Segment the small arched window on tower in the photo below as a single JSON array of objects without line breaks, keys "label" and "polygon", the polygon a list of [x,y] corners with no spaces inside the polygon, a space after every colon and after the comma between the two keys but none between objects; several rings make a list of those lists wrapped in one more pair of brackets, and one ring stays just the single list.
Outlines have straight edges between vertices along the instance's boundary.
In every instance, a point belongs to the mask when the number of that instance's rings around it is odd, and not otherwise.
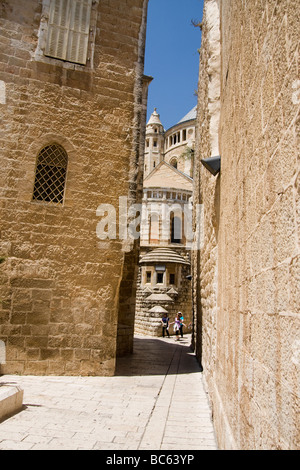
[{"label": "small arched window on tower", "polygon": [[55,143],[50,145],[45,146],[39,153],[37,160],[33,196],[33,201],[38,201],[58,203],[63,203],[67,170],[68,158],[67,154],[63,147]]}]

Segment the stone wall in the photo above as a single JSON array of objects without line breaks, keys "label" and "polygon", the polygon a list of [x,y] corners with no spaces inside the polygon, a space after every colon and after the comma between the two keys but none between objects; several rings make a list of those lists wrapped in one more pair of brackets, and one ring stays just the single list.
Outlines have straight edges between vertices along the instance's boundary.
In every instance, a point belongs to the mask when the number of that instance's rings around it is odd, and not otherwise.
[{"label": "stone wall", "polygon": [[[140,201],[142,185],[140,170],[143,164],[142,142],[145,105],[143,98],[143,65],[147,4],[147,0],[107,0],[93,3],[87,66],[71,64],[57,59],[46,58],[41,52],[48,1],[30,0],[0,1],[1,21],[0,37],[1,51],[0,59],[1,163],[1,236],[0,253],[5,259],[0,268],[0,337],[6,346],[6,364],[1,366],[1,373],[73,375],[114,374],[118,323],[122,322],[123,310],[134,312],[133,292],[127,284],[135,285],[136,271],[137,245],[123,243],[117,239],[98,240],[96,229],[100,219],[95,213],[100,204],[111,204],[118,212],[119,196],[127,196],[130,203]],[[53,142],[60,144],[68,154],[68,165],[64,204],[32,202],[37,155],[42,147]],[[129,332],[133,334],[133,323]]]},{"label": "stone wall", "polygon": [[[198,356],[202,363],[213,409],[214,420],[220,448],[229,449],[299,449],[299,312],[299,194],[298,187],[299,165],[299,114],[300,94],[298,53],[299,43],[299,6],[297,1],[242,2],[206,0],[202,28],[203,37],[200,58],[198,119],[196,154],[194,203],[202,204],[202,226],[198,228],[198,246],[193,255],[193,272],[194,309],[197,315],[195,345]],[[221,173],[216,177],[212,176],[200,163],[200,159],[221,154]]]}]

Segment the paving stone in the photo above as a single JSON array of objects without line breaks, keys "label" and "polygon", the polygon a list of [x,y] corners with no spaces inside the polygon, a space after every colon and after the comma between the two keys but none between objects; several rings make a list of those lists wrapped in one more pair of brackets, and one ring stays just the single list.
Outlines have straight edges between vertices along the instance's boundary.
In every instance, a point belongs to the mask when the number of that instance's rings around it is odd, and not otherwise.
[{"label": "paving stone", "polygon": [[[143,342],[143,336],[135,344],[134,354],[118,361],[115,377],[68,377],[4,376],[0,377],[0,383],[10,382],[24,390],[24,410],[0,423],[0,450],[145,450],[211,450],[217,448],[208,400],[204,389],[201,370],[189,346],[191,338],[187,335],[182,342],[168,341],[158,338]],[[153,362],[149,369],[149,356]]]}]

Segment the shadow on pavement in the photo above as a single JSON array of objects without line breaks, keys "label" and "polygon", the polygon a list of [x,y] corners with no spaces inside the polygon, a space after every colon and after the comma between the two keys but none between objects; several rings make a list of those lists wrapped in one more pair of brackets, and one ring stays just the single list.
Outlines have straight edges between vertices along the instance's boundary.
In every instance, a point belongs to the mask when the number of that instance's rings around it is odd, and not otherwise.
[{"label": "shadow on pavement", "polygon": [[[190,336],[187,335],[179,341],[175,341],[174,337],[167,339],[143,337],[139,336],[134,338],[133,354],[118,358],[117,361],[115,376],[133,376],[156,375],[163,375],[175,373],[177,374],[198,373],[202,370],[191,348]],[[173,363],[170,369],[171,361],[176,361],[175,368]]]}]

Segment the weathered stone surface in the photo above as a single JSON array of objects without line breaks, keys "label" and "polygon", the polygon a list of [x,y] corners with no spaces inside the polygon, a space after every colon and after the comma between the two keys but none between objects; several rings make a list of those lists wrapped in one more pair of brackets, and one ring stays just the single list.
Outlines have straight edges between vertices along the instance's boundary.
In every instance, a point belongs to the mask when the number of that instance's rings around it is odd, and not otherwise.
[{"label": "weathered stone surface", "polygon": [[[124,290],[122,279],[133,286],[136,280],[135,266],[138,244],[131,244],[126,257],[120,240],[107,240],[105,247],[99,244],[96,229],[99,219],[96,214],[98,206],[103,203],[113,205],[117,210],[120,196],[129,197],[130,203],[139,201],[143,155],[140,151],[145,117],[145,103],[143,87],[143,65],[147,0],[113,0],[94,2],[90,36],[94,41],[94,50],[90,49],[86,67],[45,57],[40,51],[47,2],[32,0],[20,1],[10,0],[1,4],[0,44],[2,52],[0,60],[0,105],[2,128],[0,137],[1,155],[1,231],[0,254],[6,258],[0,269],[0,338],[5,342],[7,350],[7,362],[1,366],[1,373],[48,374],[113,374],[117,345],[117,326],[125,310],[130,315],[131,329],[128,333],[133,336],[134,290]],[[63,205],[32,201],[37,157],[43,147],[54,142],[61,145],[68,154],[67,178]]]},{"label": "weathered stone surface", "polygon": [[[203,20],[199,83],[198,136],[196,155],[194,203],[202,203],[202,226],[198,228],[200,250],[194,252],[193,259],[194,282],[194,302],[197,315],[197,353],[202,362],[210,393],[220,448],[257,449],[299,449],[299,261],[299,201],[297,192],[299,172],[299,67],[298,58],[299,36],[299,6],[294,2],[283,1],[263,2],[234,2],[206,0]],[[221,154],[221,173],[215,179],[200,163],[200,159]]]},{"label": "weathered stone surface", "polygon": [[6,385],[5,383],[0,385],[0,423],[4,419],[17,412],[21,410],[23,405],[23,391],[21,387],[19,386]]}]

